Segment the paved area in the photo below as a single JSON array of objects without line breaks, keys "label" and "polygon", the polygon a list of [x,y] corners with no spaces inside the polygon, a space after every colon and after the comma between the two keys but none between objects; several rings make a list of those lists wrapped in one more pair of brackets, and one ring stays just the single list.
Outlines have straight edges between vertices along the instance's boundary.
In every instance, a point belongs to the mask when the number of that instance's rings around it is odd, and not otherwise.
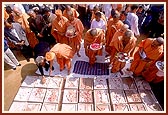
[{"label": "paved area", "polygon": [[121,77],[120,76],[116,77],[111,77],[107,79],[101,78],[71,78],[51,77],[47,77],[47,82],[43,86],[40,82],[40,76],[27,76],[21,85],[17,94],[14,99],[9,111],[11,112],[28,111],[41,111],[45,112],[64,111],[62,112],[71,111],[71,112],[78,111],[83,111],[87,112],[92,111],[133,111],[133,112],[138,111],[163,111],[152,92],[148,83],[141,78]]},{"label": "paved area", "polygon": [[[24,61],[22,56],[18,57],[20,62],[22,66],[17,68],[15,71],[8,69],[7,65],[5,65],[4,80],[4,110],[9,112],[18,111],[45,111],[49,112],[56,111],[110,111],[160,111],[162,110],[158,102],[152,92],[150,88],[149,84],[140,78],[133,78],[127,71],[123,71],[124,75],[118,73],[102,76],[93,76],[79,75],[72,72],[74,67],[72,65],[71,73],[68,77],[66,69],[60,73],[59,71],[58,64],[55,62],[54,66],[56,70],[52,73],[56,77],[47,77],[47,81],[43,86],[40,82],[41,76],[38,76],[38,70],[32,58],[29,63]],[[82,55],[80,59],[75,55],[72,61],[73,65],[74,65],[77,60],[83,60],[88,61],[88,58],[84,54],[84,50],[82,47],[80,51]],[[103,56],[97,57],[97,62],[102,62],[106,63],[109,61],[105,57],[106,54],[104,52]],[[15,54],[20,55],[19,52],[16,51]],[[47,70],[44,74],[48,75]]]}]

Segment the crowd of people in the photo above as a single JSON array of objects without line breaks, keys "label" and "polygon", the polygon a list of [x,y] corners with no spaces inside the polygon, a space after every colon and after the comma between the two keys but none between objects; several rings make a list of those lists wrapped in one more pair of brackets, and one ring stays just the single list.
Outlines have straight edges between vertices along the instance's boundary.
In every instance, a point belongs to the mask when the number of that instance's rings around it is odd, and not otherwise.
[{"label": "crowd of people", "polygon": [[[49,71],[49,76],[54,69],[53,65],[53,61],[56,57],[61,72],[66,66],[68,70],[68,74],[70,74],[71,64],[71,60],[76,53],[80,59],[79,49],[80,51],[82,39],[84,42],[85,54],[89,59],[90,68],[92,67],[96,60],[96,55],[102,55],[102,51],[106,51],[106,57],[110,57],[110,64],[113,64],[111,71],[112,73],[119,72],[124,68],[126,62],[122,62],[117,59],[116,54],[123,52],[133,59],[129,71],[133,72],[135,76],[143,76],[148,82],[157,84],[164,81],[164,76],[163,71],[158,70],[155,66],[156,61],[160,60],[164,62],[164,54],[163,50],[164,40],[164,4],[4,4],[4,44],[5,62],[11,66],[15,70],[17,66],[21,65],[17,60],[17,56],[15,57],[12,52],[12,49],[19,49],[28,62],[31,60],[29,59],[33,57],[43,77],[42,83],[45,83],[44,73],[42,67]],[[100,48],[94,51],[90,46],[95,43],[99,44]],[[144,39],[138,43],[137,42],[142,34],[146,35],[146,39]],[[163,73],[158,75],[158,71]],[[152,68],[153,72],[150,73]]]}]

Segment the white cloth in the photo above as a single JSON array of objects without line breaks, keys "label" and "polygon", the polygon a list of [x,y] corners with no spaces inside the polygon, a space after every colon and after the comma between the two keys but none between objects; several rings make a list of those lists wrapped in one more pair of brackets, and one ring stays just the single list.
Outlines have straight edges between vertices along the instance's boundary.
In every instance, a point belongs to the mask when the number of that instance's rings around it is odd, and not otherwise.
[{"label": "white cloth", "polygon": [[164,71],[157,70],[159,71],[156,73],[157,76],[162,77],[164,76]]},{"label": "white cloth", "polygon": [[139,53],[141,57],[141,58],[145,59],[147,57],[144,51],[140,52]]},{"label": "white cloth", "polygon": [[44,59],[44,57],[43,56],[38,56],[35,60],[35,62],[38,66]]},{"label": "white cloth", "polygon": [[138,27],[138,16],[136,14],[132,13],[128,13],[127,18],[127,19],[131,26],[131,29],[136,36],[139,35],[140,35]]},{"label": "white cloth", "polygon": [[13,28],[11,28],[15,30],[12,30],[12,35],[16,36],[18,39],[18,40],[22,40],[26,43],[24,43],[27,47],[29,44],[29,43],[27,39],[26,34],[22,27],[19,23],[12,23]]},{"label": "white cloth", "polygon": [[48,18],[49,22],[52,23],[53,21],[54,19],[55,21],[56,15],[51,12],[50,13],[50,14]]},{"label": "white cloth", "polygon": [[96,21],[96,19],[93,19],[91,23],[91,27],[89,28],[99,28],[105,30],[106,30],[106,25],[104,20],[102,19],[101,18],[99,22]]},{"label": "white cloth", "polygon": [[12,67],[12,68],[16,68],[16,66],[20,64],[19,63],[18,61],[11,50],[8,48],[4,53],[4,59],[5,63],[6,63]]},{"label": "white cloth", "polygon": [[13,28],[10,30],[13,32],[14,36],[18,38],[19,42],[21,40],[18,35],[15,29]]},{"label": "white cloth", "polygon": [[105,14],[107,21],[108,19],[111,15],[112,5],[110,4],[103,4],[102,6],[102,10],[106,13]]},{"label": "white cloth", "polygon": [[25,10],[22,4],[16,4],[13,6],[19,8],[19,10],[23,13],[25,13]]},{"label": "white cloth", "polygon": [[99,4],[89,4],[88,7],[92,10],[93,10],[95,6],[99,6]]}]

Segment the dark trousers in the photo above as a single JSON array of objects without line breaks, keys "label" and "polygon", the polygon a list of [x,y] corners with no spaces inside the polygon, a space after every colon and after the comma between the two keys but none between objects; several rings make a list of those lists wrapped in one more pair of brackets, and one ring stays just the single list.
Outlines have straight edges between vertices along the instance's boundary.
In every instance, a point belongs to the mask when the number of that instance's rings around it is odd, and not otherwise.
[{"label": "dark trousers", "polygon": [[26,60],[30,60],[28,59],[33,58],[33,52],[31,47],[29,46],[24,45],[22,46],[21,47],[21,52],[26,59]]}]

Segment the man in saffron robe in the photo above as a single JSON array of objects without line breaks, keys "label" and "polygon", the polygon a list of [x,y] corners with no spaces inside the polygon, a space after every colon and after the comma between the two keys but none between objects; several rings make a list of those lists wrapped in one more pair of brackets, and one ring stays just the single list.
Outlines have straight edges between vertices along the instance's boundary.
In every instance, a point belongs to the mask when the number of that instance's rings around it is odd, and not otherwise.
[{"label": "man in saffron robe", "polygon": [[69,41],[69,46],[71,46],[74,52],[77,53],[78,57],[80,57],[79,51],[81,46],[82,36],[84,28],[84,27],[81,21],[77,18],[75,18],[72,11],[69,11],[67,12],[68,16],[68,21],[65,26],[66,30],[68,27],[72,27],[76,30],[75,31],[73,36],[67,36]]},{"label": "man in saffron robe", "polygon": [[67,18],[68,18],[68,13],[66,12],[71,11],[72,11],[74,17],[77,18],[79,17],[79,12],[78,14],[77,10],[68,5],[66,5],[66,7],[64,11],[63,12],[63,16]]},{"label": "man in saffron robe", "polygon": [[94,29],[89,29],[86,33],[84,39],[84,45],[86,57],[87,55],[89,59],[89,64],[92,65],[95,63],[96,59],[96,55],[102,55],[102,48],[98,50],[92,50],[90,47],[90,45],[94,43],[99,43],[97,44],[103,45],[105,41],[105,35],[103,30],[98,28],[92,28]]},{"label": "man in saffron robe", "polygon": [[117,37],[123,36],[128,29],[130,27],[126,24],[125,23],[122,27],[115,32],[111,41],[109,45],[113,42],[119,38]]},{"label": "man in saffron robe", "polygon": [[111,50],[110,46],[109,45],[112,40],[114,33],[118,30],[124,25],[122,21],[119,20],[120,16],[120,13],[117,11],[115,11],[115,14],[111,17],[114,17],[110,19],[107,24],[106,39],[105,51],[109,54],[110,54]]},{"label": "man in saffron robe", "polygon": [[135,54],[134,55],[134,59],[132,63],[131,64],[130,70],[134,73],[134,76],[138,76],[141,75],[142,72],[150,62],[155,60],[159,58],[158,57],[163,53],[163,47],[164,39],[161,37],[157,37],[159,38],[148,38],[144,40],[142,40],[138,46],[139,47]]},{"label": "man in saffron robe", "polygon": [[55,38],[57,43],[63,43],[68,44],[68,39],[69,38],[65,37],[64,28],[65,24],[68,20],[66,17],[62,16],[62,11],[59,9],[55,11],[56,16],[57,16],[52,23],[52,26],[51,33],[54,37]]},{"label": "man in saffron robe", "polygon": [[115,47],[112,45],[116,42],[113,42],[119,39],[118,38],[123,36],[128,29],[130,27],[126,24],[124,24],[120,29],[115,32],[113,37],[109,45],[111,52],[110,51],[111,60],[113,58],[116,52]]},{"label": "man in saffron robe", "polygon": [[154,94],[156,98],[159,102],[159,103],[164,110],[164,87],[165,89],[164,82],[164,77],[167,77],[165,76],[164,76],[164,66],[162,66],[163,68],[160,69],[163,69],[163,71],[158,69],[156,66],[156,62],[159,61],[164,62],[164,51],[157,60],[153,61],[147,69],[143,72],[142,71],[142,76],[144,77],[146,81],[148,81]]},{"label": "man in saffron robe", "polygon": [[59,64],[60,70],[61,72],[65,67],[66,64],[68,70],[68,74],[70,74],[71,64],[71,59],[73,58],[74,54],[73,50],[69,45],[65,44],[58,43],[52,47],[49,52],[46,53],[45,57],[47,61],[50,61],[50,67],[49,76],[51,75],[52,71],[52,67],[55,56],[58,64]]},{"label": "man in saffron robe", "polygon": [[[142,73],[143,78],[144,77],[146,81],[154,83],[158,83],[164,80],[164,71],[159,70],[156,66],[156,62],[159,61],[164,62],[164,53],[162,53],[158,59],[152,62],[148,68],[145,68],[147,69],[143,72]],[[163,68],[162,68],[163,70],[165,69]]]},{"label": "man in saffron robe", "polygon": [[[126,53],[128,57],[130,56],[130,52],[134,49],[136,44],[137,38],[135,38],[132,31],[131,30],[127,30],[124,34],[124,35],[119,37],[114,41],[110,44],[115,48],[113,48],[116,56],[116,53],[123,52],[121,53]],[[117,57],[113,57],[112,62],[112,70],[110,70],[114,73],[120,71],[121,73],[121,71],[124,67],[126,62],[123,62],[119,61]]]}]

